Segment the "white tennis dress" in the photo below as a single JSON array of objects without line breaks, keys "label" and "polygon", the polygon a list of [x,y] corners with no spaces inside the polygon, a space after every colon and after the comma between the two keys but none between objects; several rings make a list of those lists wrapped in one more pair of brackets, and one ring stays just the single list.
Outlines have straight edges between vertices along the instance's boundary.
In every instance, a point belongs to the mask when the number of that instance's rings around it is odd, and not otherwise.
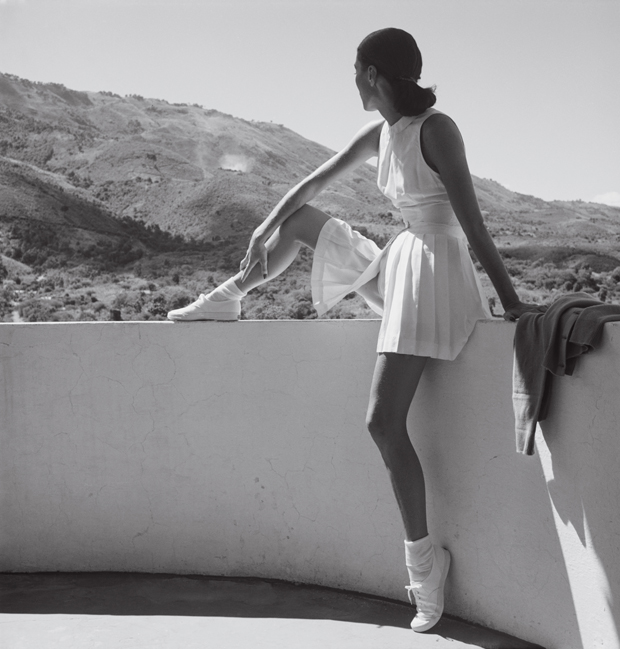
[{"label": "white tennis dress", "polygon": [[431,108],[418,116],[405,116],[391,126],[385,123],[381,131],[378,161],[378,186],[399,211],[406,227],[392,239],[383,250],[339,219],[330,219],[321,231],[315,251],[311,278],[314,306],[321,316],[346,295],[377,277],[379,293],[383,299],[383,308],[370,304],[382,317],[376,352],[392,352],[453,360],[462,349],[478,320],[492,317],[477,274],[470,257],[465,235],[455,215],[440,176],[427,165],[421,153],[420,132],[423,122],[437,110]]}]

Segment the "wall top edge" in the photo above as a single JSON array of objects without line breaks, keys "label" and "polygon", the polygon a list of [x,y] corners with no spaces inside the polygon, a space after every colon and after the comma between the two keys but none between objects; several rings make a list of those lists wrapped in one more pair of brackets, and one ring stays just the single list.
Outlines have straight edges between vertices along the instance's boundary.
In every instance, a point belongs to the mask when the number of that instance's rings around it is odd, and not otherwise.
[{"label": "wall top edge", "polygon": [[[265,324],[278,325],[306,326],[319,323],[337,325],[346,323],[353,326],[357,323],[380,323],[380,318],[364,319],[360,318],[352,319],[317,319],[304,320],[288,319],[280,319],[242,320],[234,322],[213,321],[213,322],[200,321],[176,323],[169,321],[87,321],[59,322],[38,322],[32,323],[22,322],[14,323],[0,322],[0,327],[33,327],[52,326],[56,327],[97,326],[158,326],[194,327],[219,325],[224,326],[240,326]],[[478,321],[483,325],[496,325],[514,327],[517,323],[505,321],[501,317]],[[609,323],[619,325],[620,323]]]},{"label": "wall top edge", "polygon": [[[302,319],[245,319],[231,322],[219,321],[198,321],[177,323],[164,320],[142,320],[110,321],[74,321],[52,322],[0,322],[0,327],[30,326],[90,326],[97,325],[114,326],[131,324],[152,326],[159,325],[183,327],[210,324],[237,325],[267,323],[283,323],[301,325],[316,323],[357,323],[380,322],[380,318],[357,318],[347,319],[328,318]],[[503,326],[516,326],[516,322],[509,322],[500,317],[478,320],[479,324],[488,325],[499,324]],[[605,324],[612,326],[620,326],[620,321],[613,321]]]}]

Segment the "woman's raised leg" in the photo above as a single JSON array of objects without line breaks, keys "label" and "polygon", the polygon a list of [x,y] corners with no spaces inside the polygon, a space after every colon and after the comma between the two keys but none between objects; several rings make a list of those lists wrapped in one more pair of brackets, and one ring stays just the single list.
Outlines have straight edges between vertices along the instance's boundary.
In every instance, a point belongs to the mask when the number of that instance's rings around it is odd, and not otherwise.
[{"label": "woman's raised leg", "polygon": [[266,245],[268,253],[268,273],[266,278],[263,277],[261,267],[257,264],[250,272],[244,281],[241,281],[242,272],[234,276],[234,280],[239,289],[245,293],[259,285],[276,277],[289,267],[296,257],[302,245],[315,249],[321,229],[331,217],[315,207],[308,205],[304,205],[287,219],[268,240]]},{"label": "woman's raised leg", "polygon": [[260,265],[254,266],[246,278],[242,280],[243,273],[239,272],[207,295],[201,295],[196,301],[185,307],[168,312],[168,319],[178,321],[205,320],[236,320],[240,313],[240,301],[247,292],[282,273],[295,259],[302,244],[315,249],[321,229],[331,217],[311,205],[305,205],[290,216],[268,240],[266,246],[268,253],[268,277],[263,277]]}]

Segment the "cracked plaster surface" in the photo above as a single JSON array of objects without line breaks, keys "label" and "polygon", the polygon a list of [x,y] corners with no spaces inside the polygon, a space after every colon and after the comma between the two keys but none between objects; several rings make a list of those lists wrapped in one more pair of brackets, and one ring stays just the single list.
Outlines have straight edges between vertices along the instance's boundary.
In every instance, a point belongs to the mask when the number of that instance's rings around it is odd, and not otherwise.
[{"label": "cracked plaster surface", "polygon": [[[297,326],[293,323],[198,324],[186,326],[128,323],[0,328],[3,429],[2,485],[10,488],[2,503],[3,520],[9,523],[1,539],[6,570],[132,570],[266,576],[350,588],[403,599],[402,528],[385,469],[363,426],[372,369],[377,323],[323,322]],[[617,548],[620,529],[612,515],[620,496],[617,482],[600,479],[606,466],[610,472],[619,459],[617,377],[620,355],[618,327],[606,333],[607,351],[585,359],[576,376],[562,381],[557,397],[563,408],[547,426],[554,453],[527,459],[514,453],[510,396],[511,328],[493,322],[477,333],[456,363],[430,362],[410,416],[412,435],[427,475],[430,525],[436,540],[450,547],[455,559],[447,602],[451,611],[525,637],[522,620],[534,620],[537,629],[549,613],[564,621],[568,636],[577,637],[584,601],[575,613],[571,588],[595,552],[601,567],[589,587],[612,610],[602,591],[617,595],[619,578],[606,560]],[[576,448],[582,462],[571,461]]]}]

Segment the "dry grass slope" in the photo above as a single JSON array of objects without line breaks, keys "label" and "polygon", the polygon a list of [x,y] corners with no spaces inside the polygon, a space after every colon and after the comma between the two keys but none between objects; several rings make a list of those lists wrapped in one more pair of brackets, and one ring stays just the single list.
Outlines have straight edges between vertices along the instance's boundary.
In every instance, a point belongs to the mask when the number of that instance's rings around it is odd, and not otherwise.
[{"label": "dry grass slope", "polygon": [[[183,304],[236,270],[251,232],[288,189],[334,153],[277,124],[250,122],[195,105],[180,105],[134,95],[122,97],[110,92],[79,92],[54,83],[41,84],[0,73],[0,229],[1,275],[0,316],[6,319],[163,319],[167,310]],[[606,300],[618,299],[617,270],[620,265],[620,209],[579,202],[550,202],[512,192],[493,181],[474,178],[484,216],[523,298],[545,301],[566,290],[588,290]],[[399,227],[392,206],[376,189],[374,170],[367,164],[317,197],[315,204],[334,216],[343,218],[382,245]],[[308,287],[309,254],[305,254],[286,275],[255,292],[244,302],[244,317],[273,318],[315,318]],[[374,317],[360,299],[354,296],[331,311],[330,317]],[[494,292],[485,280],[490,299]]]}]

